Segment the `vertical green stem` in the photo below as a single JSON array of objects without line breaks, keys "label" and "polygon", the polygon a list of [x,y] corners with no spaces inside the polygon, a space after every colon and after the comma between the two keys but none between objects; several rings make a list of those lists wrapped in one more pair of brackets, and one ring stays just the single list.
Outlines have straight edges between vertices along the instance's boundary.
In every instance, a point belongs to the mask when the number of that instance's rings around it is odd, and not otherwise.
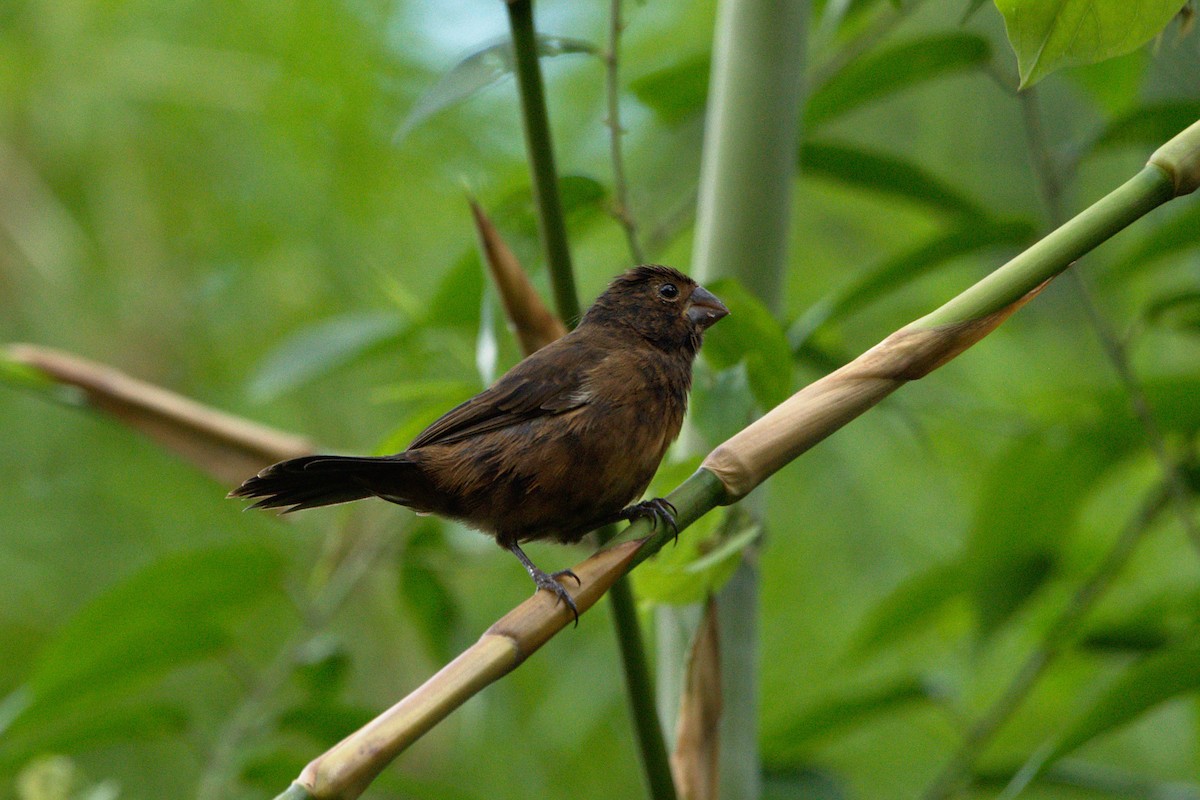
[{"label": "vertical green stem", "polygon": [[650,796],[656,800],[675,800],[676,794],[662,728],[654,701],[655,691],[647,660],[633,595],[628,577],[623,577],[608,591],[618,640],[621,644],[621,655],[630,706],[644,772]]},{"label": "vertical green stem", "polygon": [[578,319],[581,311],[574,280],[562,208],[558,190],[557,176],[537,47],[532,0],[514,0],[506,3],[514,46],[516,75],[521,101],[527,150],[533,178],[533,192],[538,211],[539,233],[551,278],[557,309],[565,322],[572,326]]}]

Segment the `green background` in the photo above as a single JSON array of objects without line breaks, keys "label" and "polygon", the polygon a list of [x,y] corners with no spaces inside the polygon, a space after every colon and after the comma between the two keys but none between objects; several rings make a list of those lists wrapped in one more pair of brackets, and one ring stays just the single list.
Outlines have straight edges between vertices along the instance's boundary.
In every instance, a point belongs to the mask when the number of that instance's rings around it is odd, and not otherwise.
[{"label": "green background", "polygon": [[[544,290],[513,80],[450,70],[506,32],[503,5],[305,0],[276,4],[10,0],[0,6],[0,341],[30,341],[76,352],[215,406],[307,436],[336,451],[390,451],[519,358],[480,265],[464,193],[475,193]],[[282,790],[308,760],[416,685],[530,591],[524,571],[484,537],[380,504],[310,512],[284,524],[223,498],[228,489],[110,420],[0,387],[0,797],[266,797]],[[763,554],[761,742],[773,797],[908,797],[925,786],[1110,546],[1160,474],[1071,284],[1064,279],[961,359],[903,391],[771,479]],[[697,377],[696,420],[711,443],[736,429],[750,395],[766,406],[938,305],[1053,227],[1044,158],[1056,165],[1060,207],[1073,214],[1132,174],[1157,145],[1200,116],[1200,43],[1177,24],[1133,54],[1046,77],[1024,109],[1001,15],[986,5],[961,22],[968,4],[855,2],[817,7],[810,29],[810,86],[782,320],[715,327]],[[1134,558],[978,766],[985,796],[1035,750],[1075,736],[1079,745],[1025,796],[1074,797],[1096,783],[1134,797],[1169,788],[1196,797],[1200,555],[1171,512],[1156,517]],[[642,790],[606,608],[599,607],[514,673],[467,704],[380,777],[373,796],[438,798],[629,797]],[[632,209],[653,260],[687,268],[714,7],[705,3],[629,5],[620,57]],[[1126,345],[1173,452],[1193,452],[1200,408],[1200,205],[1185,199],[1155,213],[1081,262],[1101,309]],[[601,60],[569,53],[542,60],[580,290],[588,301],[630,260],[612,218]],[[540,31],[604,45],[607,5],[545,1],[538,8]],[[331,609],[325,577],[347,552],[367,559]],[[678,596],[670,571],[647,569],[639,588],[654,597]],[[588,551],[532,546],[539,565],[565,567]]]}]

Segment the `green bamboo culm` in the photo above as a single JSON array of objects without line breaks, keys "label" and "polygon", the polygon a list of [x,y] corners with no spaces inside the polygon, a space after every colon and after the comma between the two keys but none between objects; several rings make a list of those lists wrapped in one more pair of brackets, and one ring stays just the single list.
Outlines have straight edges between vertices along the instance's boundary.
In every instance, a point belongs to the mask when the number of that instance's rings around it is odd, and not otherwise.
[{"label": "green bamboo culm", "polygon": [[558,184],[545,96],[540,66],[532,0],[515,0],[506,3],[515,53],[515,72],[520,96],[528,158],[530,165],[539,232],[559,314],[568,327],[574,327],[581,313],[573,272]]},{"label": "green bamboo culm", "polygon": [[[805,46],[808,0],[781,3],[764,0],[722,0],[718,7],[702,161],[692,271],[701,282],[724,277],[736,278],[771,310],[780,312],[786,266],[804,81]],[[719,732],[719,796],[727,800],[751,800],[762,793],[757,742],[759,576],[752,559],[744,559],[716,599],[723,704]],[[678,631],[692,629],[700,615],[691,610],[662,609],[659,614],[660,710],[674,716],[683,683],[680,664],[686,663],[685,639]]]},{"label": "green bamboo culm", "polygon": [[1175,189],[1161,168],[1151,163],[1122,185],[1094,204],[1084,213],[1076,216],[1006,264],[928,315],[910,324],[910,328],[934,327],[979,319],[1009,305],[1037,286],[1058,274],[1076,258],[1092,249],[1154,208],[1175,196]]}]

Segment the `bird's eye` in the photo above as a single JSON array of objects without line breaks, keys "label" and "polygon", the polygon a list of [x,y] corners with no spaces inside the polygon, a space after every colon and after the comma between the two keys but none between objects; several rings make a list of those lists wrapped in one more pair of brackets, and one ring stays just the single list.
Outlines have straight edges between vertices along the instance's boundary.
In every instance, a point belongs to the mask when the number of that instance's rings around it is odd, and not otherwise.
[{"label": "bird's eye", "polygon": [[661,297],[669,300],[673,300],[679,296],[679,289],[673,283],[664,283],[659,287],[658,292]]}]

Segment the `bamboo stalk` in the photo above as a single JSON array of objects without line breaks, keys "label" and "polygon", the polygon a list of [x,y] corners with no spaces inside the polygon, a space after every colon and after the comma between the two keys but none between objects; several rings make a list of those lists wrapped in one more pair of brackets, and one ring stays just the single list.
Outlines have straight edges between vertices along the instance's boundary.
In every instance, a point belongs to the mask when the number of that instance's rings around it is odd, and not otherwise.
[{"label": "bamboo stalk", "polygon": [[[693,271],[701,281],[732,276],[775,313],[781,309],[792,213],[792,190],[795,176],[804,85],[806,32],[810,3],[803,0],[781,3],[770,0],[722,0],[718,4],[695,229]],[[745,551],[731,579],[721,587],[714,602],[721,646],[719,667],[709,674],[726,701],[709,747],[687,746],[691,758],[716,758],[717,795],[728,800],[753,800],[761,794],[761,769],[758,747],[759,664],[759,579],[753,547]],[[686,661],[686,653],[659,651],[659,671],[675,671]],[[680,624],[667,619],[681,610],[665,606],[659,611],[662,624]],[[693,763],[686,771],[701,775],[710,767]],[[670,708],[677,700],[664,696],[659,704]],[[685,756],[676,742],[677,763]],[[695,445],[695,435],[684,439]],[[755,508],[747,512],[761,517]]]},{"label": "bamboo stalk", "polygon": [[573,326],[581,312],[574,280],[559,190],[544,90],[538,55],[532,0],[512,0],[506,3],[514,46],[516,75],[521,102],[528,157],[533,177],[534,196],[538,211],[537,218],[540,237],[551,278],[556,304],[561,317],[569,326]]},{"label": "bamboo stalk", "polygon": [[313,447],[307,439],[252,422],[209,407],[163,388],[134,378],[110,366],[47,347],[29,344],[11,344],[6,347],[0,358],[29,367],[56,384],[78,389],[83,404],[110,415],[180,455],[223,483],[233,485],[271,463],[313,452]]},{"label": "bamboo stalk", "polygon": [[[512,670],[574,619],[569,609],[548,593],[539,591],[490,627],[476,643],[450,662],[415,691],[306,766],[285,797],[357,798],[392,759],[474,694]],[[580,614],[593,606],[625,571],[643,543],[633,541],[597,552],[573,569],[580,582],[572,594]]]}]

